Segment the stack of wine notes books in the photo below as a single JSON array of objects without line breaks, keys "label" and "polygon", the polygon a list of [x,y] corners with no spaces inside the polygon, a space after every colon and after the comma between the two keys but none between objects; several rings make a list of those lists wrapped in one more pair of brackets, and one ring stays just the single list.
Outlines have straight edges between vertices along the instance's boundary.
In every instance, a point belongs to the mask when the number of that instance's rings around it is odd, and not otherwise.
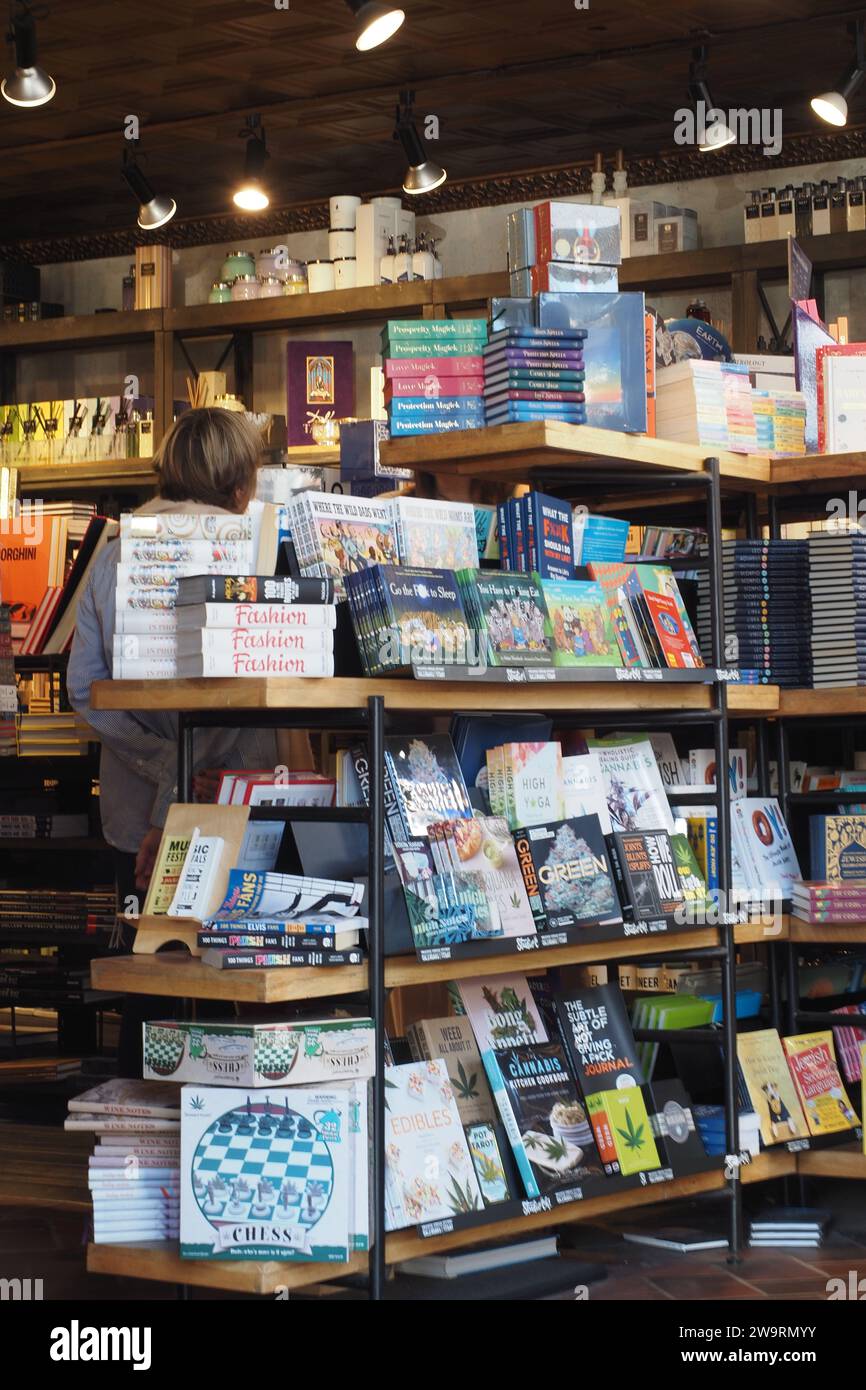
[{"label": "stack of wine notes books", "polygon": [[432,433],[481,427],[485,424],[482,390],[482,353],[488,333],[486,319],[469,318],[438,321],[426,320],[388,321],[382,333],[381,344],[385,376],[385,404],[391,437]]},{"label": "stack of wine notes books", "polygon": [[555,419],[578,424],[586,422],[584,344],[588,332],[581,328],[543,328],[531,325],[519,325],[493,333],[483,350],[485,423],[491,425],[520,421]]},{"label": "stack of wine notes books", "polygon": [[363,885],[347,881],[329,880],[275,872],[231,869],[224,900],[216,912],[202,919],[197,941],[203,962],[218,969],[333,967],[362,964],[366,959],[361,935],[369,922],[359,915],[364,895]]},{"label": "stack of wine notes books", "polygon": [[88,1181],[93,1207],[93,1239],[96,1244],[176,1240],[179,1234],[180,1122],[180,1088],[170,1083],[117,1078],[100,1084],[70,1101],[65,1130],[93,1132],[96,1141],[88,1165]]},{"label": "stack of wine notes books", "polygon": [[751,1218],[749,1225],[749,1244],[751,1248],[820,1248],[834,1218],[829,1211],[802,1207],[771,1207]]}]

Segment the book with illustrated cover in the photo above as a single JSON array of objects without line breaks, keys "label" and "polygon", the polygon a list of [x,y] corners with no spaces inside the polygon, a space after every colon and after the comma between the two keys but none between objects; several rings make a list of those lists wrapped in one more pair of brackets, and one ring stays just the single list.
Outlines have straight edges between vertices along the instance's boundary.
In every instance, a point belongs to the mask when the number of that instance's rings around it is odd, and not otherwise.
[{"label": "book with illustrated cover", "polygon": [[708,905],[708,888],[687,835],[675,833],[670,838],[674,861],[682,894],[686,905],[696,911]]},{"label": "book with illustrated cover", "polygon": [[167,910],[167,915],[173,917],[201,917],[206,909],[226,842],[221,837],[202,835],[197,826],[193,831],[172,901]]},{"label": "book with illustrated cover", "polygon": [[433,734],[424,736],[385,735],[385,759],[406,838],[415,839],[424,836],[430,822],[471,817],[472,810],[462,773],[450,736],[446,734]]},{"label": "book with illustrated cover", "polygon": [[592,815],[597,816],[603,833],[607,836],[612,829],[605,785],[596,751],[587,751],[586,753],[566,756],[562,758],[562,788],[564,808],[563,819]]},{"label": "book with illustrated cover", "polygon": [[[621,991],[617,985],[610,983],[573,991],[558,990],[554,996],[560,1035],[581,1093],[586,1100],[602,1091],[642,1085],[645,1078],[638,1059],[637,1048]],[[614,1175],[620,1171],[619,1157],[602,1106],[588,1113],[599,1154],[606,1175]]]},{"label": "book with illustrated cover", "polygon": [[391,506],[395,524],[398,550],[402,564],[408,566],[428,566],[453,571],[478,567],[479,559],[477,544],[475,511],[472,504],[425,499],[408,496],[391,499]]},{"label": "book with illustrated cover", "polygon": [[413,1058],[418,1061],[439,1058],[445,1063],[461,1122],[465,1126],[481,1123],[494,1123],[496,1112],[470,1021],[467,1017],[449,1016],[441,1018],[419,1020],[409,1027],[406,1035]]},{"label": "book with illustrated cover", "polygon": [[314,444],[311,431],[314,421],[322,419],[345,419],[354,416],[354,348],[350,341],[328,341],[290,340],[287,347],[287,442],[290,447]]},{"label": "book with illustrated cover", "polygon": [[473,633],[466,619],[460,593],[453,571],[376,565],[347,576],[345,584],[352,619],[365,672],[370,675],[409,667],[413,664],[474,664]]},{"label": "book with illustrated cover", "polygon": [[510,1189],[495,1129],[492,1123],[474,1123],[464,1128],[485,1208],[511,1199],[513,1195]]},{"label": "book with illustrated cover", "polygon": [[606,787],[608,807],[613,831],[631,831],[663,827],[670,833],[675,828],[651,743],[647,739],[635,742],[612,739],[588,740],[590,749],[596,752]]},{"label": "book with illustrated cover", "polygon": [[548,666],[552,665],[551,642],[546,632],[547,612],[541,592],[531,575],[502,571],[483,571],[467,569],[457,573],[468,618],[484,640],[487,662],[493,666]]},{"label": "book with illustrated cover", "polygon": [[[690,749],[689,754],[690,785],[705,786],[714,792],[716,767],[715,753],[713,749]],[[747,791],[747,757],[746,750],[741,748],[729,748],[729,796],[733,799],[745,796]]]},{"label": "book with illustrated cover", "polygon": [[234,868],[230,871],[225,897],[217,912],[202,922],[204,926],[258,919],[294,919],[303,914],[327,914],[350,919],[358,915],[364,895],[364,885],[353,882],[330,880],[273,872],[252,871]]},{"label": "book with illustrated cover", "polygon": [[502,773],[504,780],[505,815],[511,829],[537,824],[560,819],[564,808],[562,797],[562,760],[561,745],[557,742],[535,742],[507,743],[502,748]]},{"label": "book with illustrated cover", "polygon": [[191,835],[173,835],[167,832],[161,839],[157,860],[142,910],[142,915],[159,915],[166,914],[175,894],[180,876],[190,845]]},{"label": "book with illustrated cover", "polygon": [[635,1173],[655,1170],[662,1166],[652,1129],[642,1088],[636,1085],[622,1088],[615,1088],[597,1092],[587,1099],[587,1108],[595,1134],[603,1133],[604,1152],[615,1150],[620,1172],[625,1176]]},{"label": "book with illustrated cover", "polygon": [[615,832],[611,839],[619,860],[625,894],[635,921],[641,922],[673,917],[685,900],[674,858],[671,838],[665,830],[631,832]]},{"label": "book with illustrated cover", "polygon": [[810,1134],[816,1136],[855,1128],[859,1122],[849,1102],[838,1068],[832,1031],[828,1030],[786,1037],[781,1040]]},{"label": "book with illustrated cover", "polygon": [[547,630],[552,644],[554,666],[571,667],[600,666],[622,666],[622,659],[611,616],[601,586],[591,581],[539,579],[548,614]]},{"label": "book with illustrated cover", "polygon": [[842,815],[814,815],[809,817],[810,843],[810,869],[813,880],[836,881],[866,880],[866,815],[858,814]]},{"label": "book with illustrated cover", "polygon": [[434,1059],[386,1068],[385,1077],[385,1146],[386,1230],[395,1230],[482,1209],[482,1198],[444,1060]]},{"label": "book with illustrated cover", "polygon": [[538,931],[557,931],[598,922],[618,924],[622,919],[613,873],[600,824],[594,815],[519,830],[515,836],[517,854]]},{"label": "book with illustrated cover", "polygon": [[466,876],[475,877],[486,900],[495,934],[510,937],[535,935],[536,928],[523,880],[512,835],[504,818],[477,814],[470,818],[445,822],[445,842],[453,867],[460,871],[461,880]]},{"label": "book with illustrated cover", "polygon": [[649,739],[655,754],[662,782],[666,790],[687,785],[684,766],[678,755],[673,738],[669,733],[654,732],[643,736]]},{"label": "book with illustrated cover", "polygon": [[804,1137],[808,1131],[799,1100],[778,1032],[774,1028],[739,1034],[737,1040],[737,1057],[740,1070],[752,1107],[759,1116],[762,1142],[765,1147]]},{"label": "book with illustrated cover", "polygon": [[337,600],[345,598],[344,580],[347,574],[377,564],[396,564],[398,560],[395,530],[390,503],[333,493],[304,492],[296,496],[286,508],[299,566],[303,575],[333,580]]},{"label": "book with illustrated cover", "polygon": [[548,1035],[525,975],[495,975],[488,981],[474,979],[458,981],[456,986],[460,1002],[471,1024],[482,1058],[486,1062],[486,1054],[507,1047],[516,1047],[531,1043],[548,1041]]},{"label": "book with illustrated cover", "polygon": [[568,1068],[562,1046],[555,1042],[544,1042],[497,1050],[489,1059],[489,1070],[494,1099],[498,1107],[527,1196],[534,1199],[557,1189],[578,1185],[588,1177],[601,1175],[601,1169],[586,1112]]},{"label": "book with illustrated cover", "polygon": [[623,562],[590,560],[586,566],[591,579],[600,586],[608,608],[614,633],[619,646],[623,665],[627,667],[646,666],[652,663],[639,627],[633,615],[625,593],[625,586],[633,567]]},{"label": "book with illustrated cover", "polygon": [[690,668],[701,667],[705,664],[674,574],[669,567],[642,563],[634,567],[635,583],[639,585],[648,608],[655,632],[669,667]]}]

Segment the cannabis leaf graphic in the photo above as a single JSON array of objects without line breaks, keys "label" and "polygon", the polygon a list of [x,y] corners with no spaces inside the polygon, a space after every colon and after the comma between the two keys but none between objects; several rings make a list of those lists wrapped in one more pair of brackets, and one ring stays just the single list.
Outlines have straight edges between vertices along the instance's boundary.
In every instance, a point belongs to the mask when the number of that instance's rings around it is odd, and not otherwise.
[{"label": "cannabis leaf graphic", "polygon": [[470,1212],[480,1209],[480,1203],[477,1195],[472,1189],[471,1185],[468,1181],[464,1190],[458,1180],[452,1175],[450,1187],[448,1191],[448,1200],[451,1210],[456,1213],[463,1213]]},{"label": "cannabis leaf graphic", "polygon": [[617,1132],[623,1137],[627,1150],[634,1152],[638,1151],[644,1146],[644,1127],[643,1123],[635,1127],[631,1114],[626,1112],[626,1129],[617,1128]]},{"label": "cannabis leaf graphic", "polygon": [[567,1145],[561,1141],[553,1139],[544,1144],[544,1152],[550,1160],[558,1161],[566,1158],[568,1153]]},{"label": "cannabis leaf graphic", "polygon": [[190,1106],[191,1110],[198,1112],[203,1110],[205,1106],[205,1101],[203,1097],[195,1096],[191,1099]]},{"label": "cannabis leaf graphic", "polygon": [[[395,1083],[391,1081],[386,1077],[384,1081],[385,1090],[392,1089],[399,1089],[399,1086]],[[390,1110],[387,1093],[384,1098],[384,1106],[386,1110]]]},{"label": "cannabis leaf graphic", "polygon": [[457,1079],[451,1079],[457,1099],[468,1100],[477,1098],[478,1094],[477,1083],[479,1073],[473,1072],[468,1078],[462,1062],[458,1062],[457,1069]]}]

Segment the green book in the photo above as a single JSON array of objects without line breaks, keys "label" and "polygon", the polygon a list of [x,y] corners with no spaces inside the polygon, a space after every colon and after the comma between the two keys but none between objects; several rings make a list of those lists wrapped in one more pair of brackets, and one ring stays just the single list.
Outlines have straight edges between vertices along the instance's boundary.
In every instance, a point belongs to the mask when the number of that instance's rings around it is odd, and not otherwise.
[{"label": "green book", "polygon": [[382,338],[382,356],[389,358],[411,358],[420,356],[449,357],[479,356],[482,340],[474,338],[438,338],[422,337],[395,340],[390,338]]},{"label": "green book", "polygon": [[623,1175],[655,1170],[662,1166],[653,1135],[643,1094],[639,1087],[633,1086],[602,1092],[587,1098],[587,1107],[590,1115],[597,1114],[604,1117],[607,1121]]},{"label": "green book", "polygon": [[417,319],[401,320],[388,320],[381,334],[382,341],[427,341],[436,342],[453,339],[466,340],[480,339],[486,343],[488,336],[488,326],[486,318],[462,318],[464,319],[422,320]]}]

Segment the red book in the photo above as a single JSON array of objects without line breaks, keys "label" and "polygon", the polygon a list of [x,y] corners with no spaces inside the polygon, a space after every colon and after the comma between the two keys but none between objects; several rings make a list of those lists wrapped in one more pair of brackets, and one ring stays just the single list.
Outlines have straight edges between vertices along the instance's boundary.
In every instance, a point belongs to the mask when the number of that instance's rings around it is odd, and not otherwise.
[{"label": "red book", "polygon": [[687,634],[683,626],[676,603],[668,596],[645,589],[644,595],[651,620],[669,668],[693,669],[695,664],[692,648]]},{"label": "red book", "polygon": [[440,373],[431,372],[411,377],[388,378],[385,383],[384,394],[386,402],[394,398],[411,397],[429,399],[454,396],[481,396],[484,388],[484,375],[462,376],[449,376]]}]

